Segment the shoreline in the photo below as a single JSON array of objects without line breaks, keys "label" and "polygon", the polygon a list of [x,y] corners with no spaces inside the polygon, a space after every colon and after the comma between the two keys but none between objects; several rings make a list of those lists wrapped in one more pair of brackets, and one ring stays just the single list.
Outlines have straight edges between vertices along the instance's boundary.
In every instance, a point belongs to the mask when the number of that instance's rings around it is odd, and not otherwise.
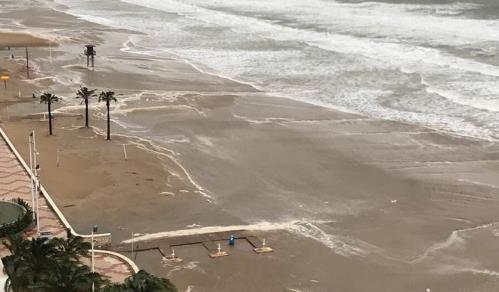
[{"label": "shoreline", "polygon": [[[199,72],[250,86],[260,92],[263,92],[272,98],[279,97],[339,111],[349,113],[356,114],[381,120],[385,120],[403,123],[431,129],[432,130],[455,136],[488,141],[498,142],[499,136],[488,133],[485,128],[478,131],[466,130],[467,132],[455,126],[451,125],[451,121],[441,122],[434,120],[430,117],[427,119],[420,118],[412,120],[406,116],[418,113],[417,109],[411,112],[410,108],[407,112],[402,111],[395,115],[393,115],[388,112],[380,112],[373,110],[372,112],[352,109],[345,105],[322,102],[319,99],[307,98],[303,95],[287,94],[281,91],[273,91],[265,90],[260,86],[253,82],[231,77],[227,74],[212,70],[200,61],[192,60],[196,58],[189,58],[189,54],[182,56],[171,50],[167,50],[163,49],[154,53],[146,52],[133,51],[128,44],[131,43],[137,47],[141,47],[139,41],[136,45],[128,38],[122,45],[120,50],[136,54],[148,56],[152,58],[161,58],[159,55],[164,53],[186,63]],[[99,22],[98,19],[94,19],[95,23],[116,29],[122,29],[126,26],[121,27],[117,24],[113,24],[104,22]],[[74,16],[78,16],[78,10],[72,11],[69,7],[65,12]],[[133,30],[143,35],[148,35],[147,31]],[[144,8],[139,3],[137,7]],[[423,81],[422,85],[427,86]],[[93,20],[90,16],[89,21]],[[395,108],[389,108],[397,111]],[[170,58],[162,56],[162,58]],[[209,69],[202,69],[204,67]]]},{"label": "shoreline", "polygon": [[[201,65],[171,52],[169,54],[176,57],[173,61],[184,63],[202,75],[204,74],[239,84],[243,86],[248,86],[254,90],[244,91],[238,91],[238,93],[262,94],[270,98],[287,99],[296,102],[319,107],[329,110],[336,111],[345,114],[349,114],[356,115],[362,118],[371,119],[381,121],[388,121],[410,126],[414,126],[457,138],[468,139],[486,142],[499,142],[499,137],[483,137],[431,126],[423,123],[413,122],[387,117],[372,117],[367,114],[346,108],[346,107],[323,103],[302,98],[288,96],[275,93],[266,92],[253,83],[237,79],[218,73],[205,71],[199,67]],[[64,8],[49,8],[58,13],[66,15],[97,27],[101,27],[112,32],[124,32],[132,34],[145,34],[140,31],[105,25],[96,22],[92,22],[68,11],[68,8],[60,4],[56,4]],[[47,47],[50,43],[55,44],[50,40],[46,39],[41,35],[12,31],[4,30],[0,30],[0,34],[13,35],[22,39],[27,36],[33,47]],[[130,35],[122,44],[119,50],[128,54],[155,58],[164,60],[166,58],[152,54],[134,51],[126,44],[130,42]],[[103,42],[97,35],[95,39],[98,43]],[[185,92],[196,92],[196,90],[188,90]],[[0,48],[2,45],[2,40],[0,37]],[[21,48],[26,44],[20,44]]]},{"label": "shoreline", "polygon": [[[357,115],[364,118],[368,118],[381,121],[389,121],[423,128],[443,134],[459,138],[476,140],[488,142],[499,142],[499,136],[493,137],[487,137],[474,135],[430,125],[415,121],[409,121],[398,118],[382,117],[374,117],[358,111],[341,106],[307,99],[299,97],[295,97],[289,96],[275,92],[267,92],[255,84],[247,81],[237,79],[220,73],[207,71],[200,68],[204,64],[197,64],[193,61],[178,55],[172,52],[168,52],[168,54],[176,57],[175,61],[183,62],[199,73],[204,74],[223,79],[243,85],[251,87],[255,91],[248,91],[247,93],[263,94],[270,98],[277,98],[288,99],[297,102],[319,107],[347,114]],[[146,56],[153,58],[164,59],[164,57],[149,53],[134,51],[127,44],[131,42],[130,37],[122,44],[120,51],[128,53],[133,55]],[[95,22],[91,22],[97,25],[111,28],[117,30],[123,30],[124,28],[106,25]],[[66,13],[79,18],[79,16],[68,11],[56,10],[62,13]],[[136,34],[145,34],[144,32],[133,30],[128,30]]]}]

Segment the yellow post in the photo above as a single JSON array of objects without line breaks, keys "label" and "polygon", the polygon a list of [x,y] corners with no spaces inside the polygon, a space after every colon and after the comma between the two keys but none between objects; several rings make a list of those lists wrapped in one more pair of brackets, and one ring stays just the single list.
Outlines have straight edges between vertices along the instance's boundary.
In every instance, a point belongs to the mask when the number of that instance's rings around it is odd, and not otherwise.
[{"label": "yellow post", "polygon": [[4,81],[4,87],[6,90],[7,86],[7,82],[9,79],[9,75],[5,73],[0,77],[0,79]]}]

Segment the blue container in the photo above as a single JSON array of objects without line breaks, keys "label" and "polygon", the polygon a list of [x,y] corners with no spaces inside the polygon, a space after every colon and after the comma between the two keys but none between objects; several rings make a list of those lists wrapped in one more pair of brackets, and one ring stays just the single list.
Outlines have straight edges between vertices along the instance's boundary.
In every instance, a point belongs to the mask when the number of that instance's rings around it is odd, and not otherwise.
[{"label": "blue container", "polygon": [[235,244],[236,238],[234,235],[230,235],[229,241],[229,245],[232,246],[236,245]]}]

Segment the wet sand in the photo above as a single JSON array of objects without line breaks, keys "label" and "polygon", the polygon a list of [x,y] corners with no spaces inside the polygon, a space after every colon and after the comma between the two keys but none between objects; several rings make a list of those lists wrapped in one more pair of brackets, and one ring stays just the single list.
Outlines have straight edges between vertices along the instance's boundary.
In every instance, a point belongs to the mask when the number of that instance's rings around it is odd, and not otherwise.
[{"label": "wet sand", "polygon": [[49,42],[45,39],[39,38],[29,34],[21,33],[10,33],[4,32],[0,34],[0,47],[37,47],[48,46]]},{"label": "wet sand", "polygon": [[[494,249],[498,240],[497,184],[499,144],[459,137],[416,126],[368,118],[263,94],[243,84],[200,73],[185,63],[172,59],[156,60],[119,51],[129,32],[92,25],[102,58],[94,72],[83,67],[83,57],[69,52],[81,51],[82,42],[66,37],[54,51],[54,63],[47,62],[47,48],[34,51],[39,76],[55,76],[54,83],[35,82],[30,84],[44,90],[48,84],[54,92],[70,98],[80,80],[89,86],[111,88],[126,95],[113,111],[118,123],[120,115],[126,115],[127,121],[144,126],[152,142],[139,141],[117,123],[113,124],[113,141],[105,141],[99,129],[104,128],[102,107],[93,104],[91,124],[98,128],[82,129],[81,106],[64,107],[60,112],[71,117],[56,114],[54,137],[47,136],[46,121],[24,118],[25,114],[42,112],[45,107],[25,97],[22,104],[8,104],[0,110],[1,125],[25,156],[27,132],[36,129],[39,144],[42,181],[70,221],[81,233],[96,224],[111,232],[116,243],[129,238],[131,232],[153,233],[204,226],[226,226],[264,222],[284,225],[283,230],[254,232],[274,246],[275,254],[255,255],[246,243],[239,241],[229,257],[211,260],[202,246],[187,246],[175,250],[186,261],[178,267],[164,267],[157,252],[139,252],[136,257],[139,266],[171,279],[184,291],[253,291],[426,291],[493,291],[499,284],[499,259]],[[36,8],[41,19],[31,18],[25,22],[38,27],[52,27],[56,16],[58,26],[67,27],[64,33],[87,35],[88,31],[77,32],[72,26],[81,21],[54,11]],[[11,17],[21,18],[33,12],[31,7],[22,12],[10,12]],[[62,149],[60,167],[55,164],[56,148]],[[14,89],[0,96],[17,100]],[[161,72],[150,72],[156,62],[162,62]],[[128,161],[123,158],[123,144],[127,144]],[[34,88],[24,88],[25,81],[16,81],[25,92]],[[160,98],[165,94],[173,97],[168,102]]]}]

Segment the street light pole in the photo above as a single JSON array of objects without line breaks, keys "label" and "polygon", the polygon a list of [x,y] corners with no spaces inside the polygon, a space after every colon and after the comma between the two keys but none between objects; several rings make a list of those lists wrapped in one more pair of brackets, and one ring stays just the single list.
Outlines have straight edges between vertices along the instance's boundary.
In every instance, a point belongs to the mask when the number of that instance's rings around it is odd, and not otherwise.
[{"label": "street light pole", "polygon": [[35,190],[36,190],[35,194],[36,202],[36,221],[38,237],[40,234],[40,218],[39,201],[40,189],[39,176],[38,169],[35,168],[36,172],[36,185]]},{"label": "street light pole", "polygon": [[[30,173],[31,192],[32,202],[32,209],[35,210],[35,184],[33,174],[33,133],[30,133],[29,138],[29,145]],[[37,213],[33,212],[33,220],[37,219],[36,218],[36,214]]]},{"label": "street light pole", "polygon": [[131,250],[131,257],[133,261],[134,255],[134,232],[132,232],[131,235],[131,245],[132,243]]},{"label": "street light pole", "polygon": [[[92,273],[96,272],[95,271],[95,266],[94,249],[94,234],[97,233],[98,229],[98,226],[96,225],[94,225],[92,229],[91,238],[91,261]],[[92,292],[96,291],[95,290],[94,282],[92,282]]]},{"label": "street light pole", "polygon": [[37,162],[37,157],[38,153],[36,147],[35,131],[32,131],[33,153],[33,161],[35,180],[35,193],[34,191],[35,199],[35,208],[36,218],[37,234],[39,237],[40,233],[40,226],[39,205],[39,176],[38,172],[39,170],[39,166]]}]

